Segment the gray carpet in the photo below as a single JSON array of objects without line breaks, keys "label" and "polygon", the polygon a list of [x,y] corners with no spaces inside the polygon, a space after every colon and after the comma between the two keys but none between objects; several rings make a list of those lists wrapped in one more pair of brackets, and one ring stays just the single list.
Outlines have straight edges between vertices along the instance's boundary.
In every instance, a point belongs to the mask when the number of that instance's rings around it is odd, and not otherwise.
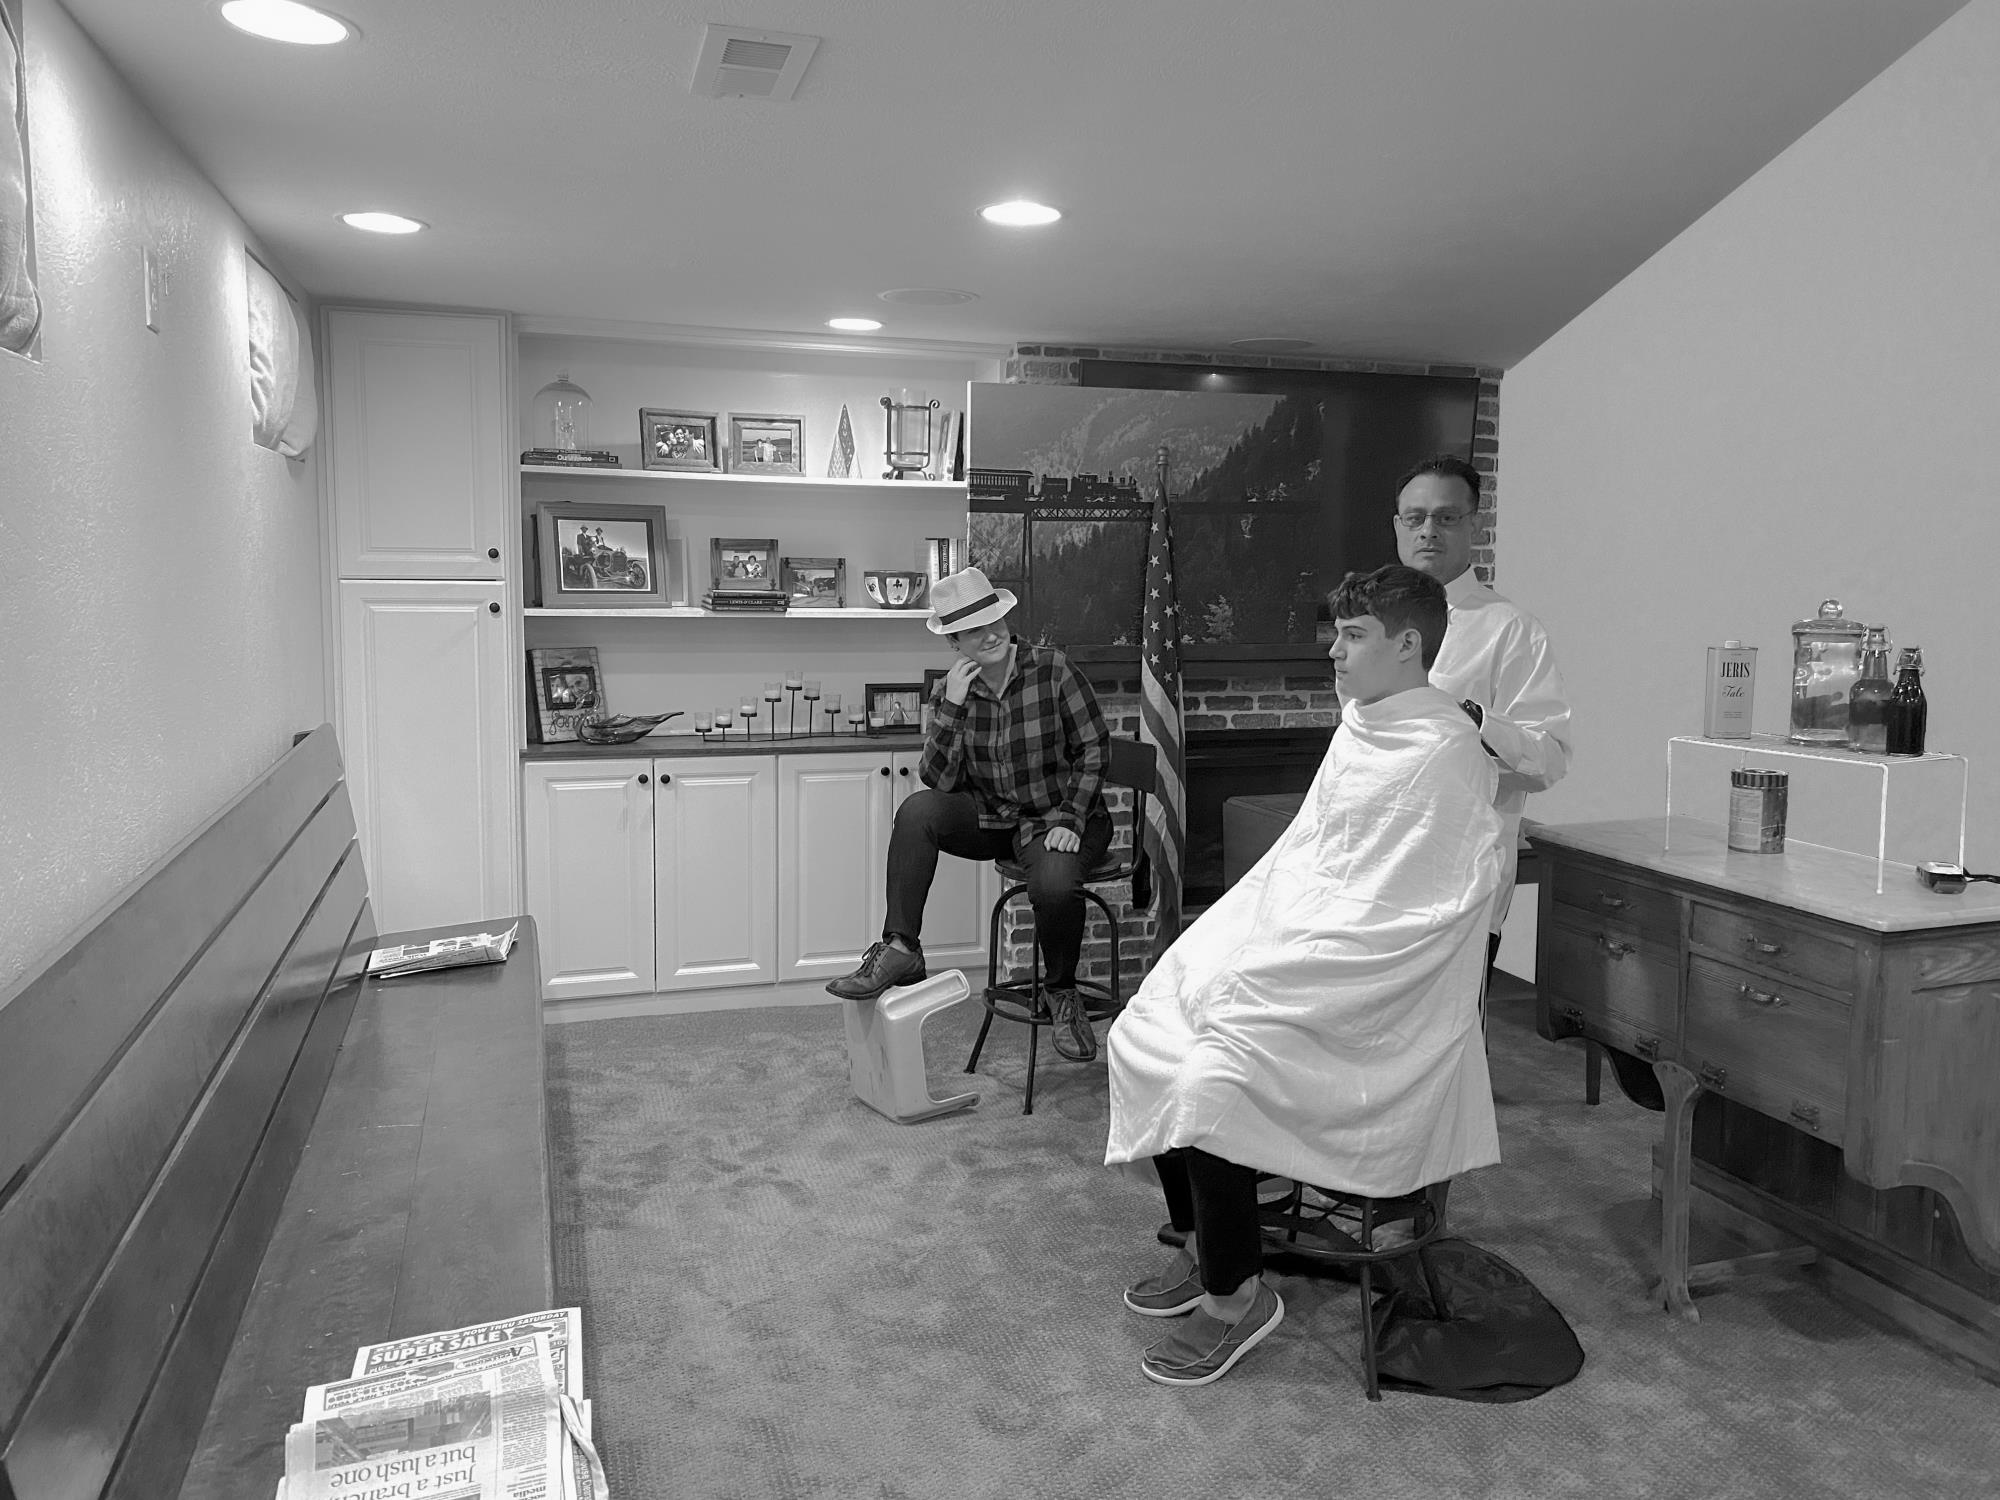
[{"label": "gray carpet", "polygon": [[[1122,1308],[1120,1287],[1162,1263],[1158,1191],[1101,1165],[1106,1110],[1103,1065],[1062,1064],[1043,1050],[1035,1116],[1019,1115],[1026,1035],[996,1025],[969,1114],[899,1127],[851,1096],[839,1012],[835,1005],[556,1025],[548,1030],[560,1296],[584,1307],[586,1373],[614,1500],[726,1497],[1128,1496],[1146,1500],[1303,1496],[1975,1497],[2000,1493],[2000,1389],[1835,1302],[1804,1275],[1783,1272],[1699,1295],[1703,1321],[1691,1327],[1654,1310],[1643,1293],[1657,1229],[1646,1181],[1659,1119],[1616,1096],[1584,1106],[1580,1053],[1536,1038],[1529,1003],[1495,1003],[1490,1046],[1506,1164],[1460,1179],[1452,1189],[1452,1228],[1519,1266],[1568,1317],[1588,1355],[1576,1382],[1523,1405],[1483,1406],[1396,1392],[1372,1406],[1360,1392],[1356,1289],[1335,1280],[1277,1275],[1286,1323],[1225,1379],[1205,1389],[1169,1390],[1142,1379],[1137,1360],[1163,1326]],[[927,1037],[937,1093],[956,1087],[978,1008],[970,1003],[932,1023]]]}]

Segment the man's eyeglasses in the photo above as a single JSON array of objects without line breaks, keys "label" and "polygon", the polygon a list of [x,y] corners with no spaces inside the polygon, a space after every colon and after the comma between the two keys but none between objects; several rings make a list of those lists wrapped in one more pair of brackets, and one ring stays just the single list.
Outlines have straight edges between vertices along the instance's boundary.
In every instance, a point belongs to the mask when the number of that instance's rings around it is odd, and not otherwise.
[{"label": "man's eyeglasses", "polygon": [[1426,512],[1422,511],[1399,511],[1394,518],[1404,530],[1414,533],[1422,530],[1427,523],[1435,523],[1441,531],[1453,531],[1464,525],[1470,518],[1470,513],[1451,511]]}]

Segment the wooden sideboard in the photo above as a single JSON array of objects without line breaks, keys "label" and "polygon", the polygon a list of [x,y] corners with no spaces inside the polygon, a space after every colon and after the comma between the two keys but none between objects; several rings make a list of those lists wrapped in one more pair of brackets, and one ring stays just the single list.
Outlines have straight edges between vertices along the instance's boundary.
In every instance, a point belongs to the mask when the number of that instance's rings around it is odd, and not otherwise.
[{"label": "wooden sideboard", "polygon": [[[1874,859],[1796,844],[1779,855],[1730,851],[1720,826],[1661,818],[1526,827],[1548,867],[1540,886],[1537,969],[1539,1031],[1550,1040],[1580,1036],[1622,1054],[1621,1078],[1631,1080],[1633,1058],[1652,1065],[1663,1105],[1661,1295],[1668,1308],[1695,1317],[1687,1288],[1772,1262],[1818,1259],[1838,1276],[1865,1278],[1920,1306],[1903,1319],[1991,1371],[2000,1371],[2000,887],[1976,884],[1959,896],[1936,896],[1898,865],[1878,895]],[[1686,1261],[1690,1177],[1696,1186],[1808,1246],[1691,1268]]]}]

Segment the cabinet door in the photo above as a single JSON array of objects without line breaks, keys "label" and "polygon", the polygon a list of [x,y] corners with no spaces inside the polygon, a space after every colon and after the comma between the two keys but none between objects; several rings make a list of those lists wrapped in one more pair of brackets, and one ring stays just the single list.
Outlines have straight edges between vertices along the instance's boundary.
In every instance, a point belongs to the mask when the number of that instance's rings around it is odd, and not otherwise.
[{"label": "cabinet door", "polygon": [[830,979],[853,971],[863,950],[879,937],[885,909],[884,878],[895,796],[890,751],[787,756],[779,762],[778,923],[779,978],[786,980]]},{"label": "cabinet door", "polygon": [[506,327],[500,317],[331,309],[326,315],[329,380],[327,452],[339,578],[500,578],[516,545],[510,528],[509,399],[503,354]]},{"label": "cabinet door", "polygon": [[775,756],[713,756],[655,760],[655,869],[658,990],[671,991],[771,983],[776,979],[777,797]]},{"label": "cabinet door", "polygon": [[[987,955],[989,910],[1001,889],[992,861],[972,861],[942,853],[925,908],[923,940],[927,969],[983,966]],[[917,771],[922,752],[903,749],[892,756],[896,806],[922,786]],[[876,922],[879,929],[883,899],[878,889]]]},{"label": "cabinet door", "polygon": [[523,811],[527,910],[536,920],[541,958],[543,999],[650,993],[654,990],[655,947],[653,766],[649,760],[594,760],[571,762],[528,762],[523,768]]},{"label": "cabinet door", "polygon": [[377,925],[384,932],[435,925],[487,922],[520,910],[515,790],[517,771],[509,638],[500,582],[341,582],[338,586],[341,648],[339,728]]}]

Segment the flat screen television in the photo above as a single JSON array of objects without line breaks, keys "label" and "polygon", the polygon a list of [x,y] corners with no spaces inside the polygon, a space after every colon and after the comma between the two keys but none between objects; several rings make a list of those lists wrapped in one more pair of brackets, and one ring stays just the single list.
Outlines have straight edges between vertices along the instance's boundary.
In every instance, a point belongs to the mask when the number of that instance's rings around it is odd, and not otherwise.
[{"label": "flat screen television", "polygon": [[974,383],[969,399],[968,479],[972,562],[1022,597],[1017,624],[1025,636],[1102,657],[1137,651],[1143,590],[1146,528],[1163,452],[1186,659],[1317,657],[1328,633],[1323,600],[1343,575],[1397,560],[1391,519],[1396,479],[1417,461],[1442,453],[1471,457],[1479,384],[1477,377],[1250,369],[1085,359],[1077,387]]}]

